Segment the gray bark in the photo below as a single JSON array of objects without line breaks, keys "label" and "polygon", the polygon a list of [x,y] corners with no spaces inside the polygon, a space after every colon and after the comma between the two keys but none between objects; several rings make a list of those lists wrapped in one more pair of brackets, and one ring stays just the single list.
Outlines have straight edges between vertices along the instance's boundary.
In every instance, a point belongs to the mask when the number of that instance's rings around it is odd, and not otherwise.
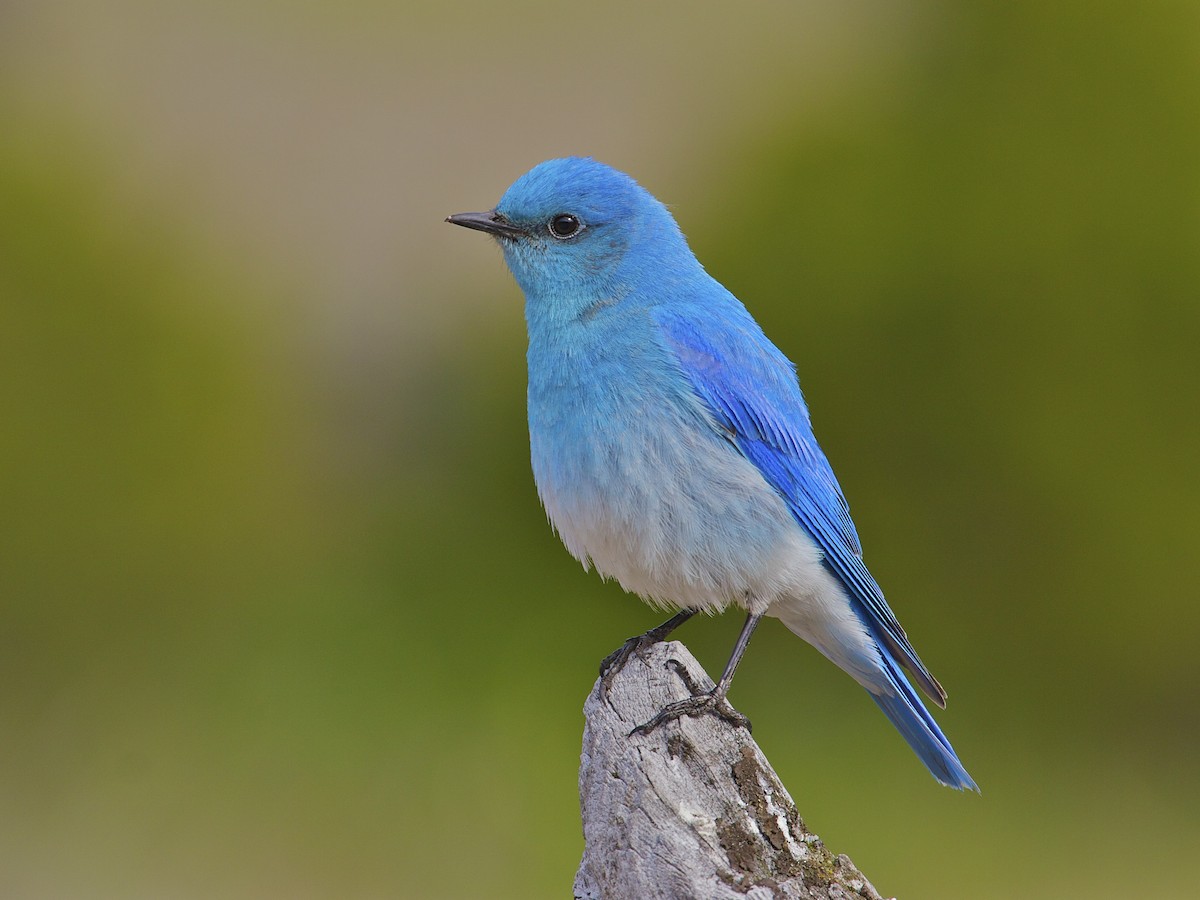
[{"label": "gray bark", "polygon": [[652,645],[632,656],[607,689],[599,679],[584,706],[586,720],[579,780],[585,849],[573,888],[576,900],[822,900],[881,899],[878,893],[845,855],[833,855],[804,825],[789,794],[747,730],[710,714],[668,722],[648,735],[629,733],[669,703],[690,696],[680,669],[706,691],[713,684],[693,656],[678,641]]}]

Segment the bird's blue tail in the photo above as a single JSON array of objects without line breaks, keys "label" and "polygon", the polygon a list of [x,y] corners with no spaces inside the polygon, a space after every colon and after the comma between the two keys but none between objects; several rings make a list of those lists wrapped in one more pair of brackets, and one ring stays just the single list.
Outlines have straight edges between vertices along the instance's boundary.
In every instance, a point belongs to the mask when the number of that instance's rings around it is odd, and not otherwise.
[{"label": "bird's blue tail", "polygon": [[923,704],[887,650],[881,648],[885,674],[894,691],[890,694],[870,693],[874,700],[936,779],[944,785],[961,790],[969,789],[978,792],[979,788],[958,759],[950,743]]}]

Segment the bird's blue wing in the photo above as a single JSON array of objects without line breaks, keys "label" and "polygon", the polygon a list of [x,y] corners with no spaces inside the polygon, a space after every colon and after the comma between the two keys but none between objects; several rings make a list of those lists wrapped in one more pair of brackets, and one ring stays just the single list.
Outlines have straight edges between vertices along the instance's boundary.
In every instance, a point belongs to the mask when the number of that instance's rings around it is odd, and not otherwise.
[{"label": "bird's blue wing", "polygon": [[893,653],[935,702],[944,707],[945,693],[920,660],[862,560],[859,540],[840,487],[814,435],[793,365],[771,344],[743,306],[734,299],[732,305],[721,304],[719,327],[704,327],[714,313],[697,304],[684,308],[659,306],[652,313],[670,350],[698,396],[733,443],[783,497],[796,519],[824,552],[825,565],[841,580],[859,615],[875,637]]}]

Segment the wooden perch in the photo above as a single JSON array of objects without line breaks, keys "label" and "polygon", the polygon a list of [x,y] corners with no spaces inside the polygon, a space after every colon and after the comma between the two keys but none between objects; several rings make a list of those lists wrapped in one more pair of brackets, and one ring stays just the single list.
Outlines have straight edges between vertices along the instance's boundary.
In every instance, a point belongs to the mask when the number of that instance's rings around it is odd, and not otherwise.
[{"label": "wooden perch", "polygon": [[607,689],[599,679],[583,707],[586,718],[579,780],[585,848],[573,889],[576,900],[825,900],[881,897],[845,855],[834,856],[804,825],[790,796],[748,731],[713,715],[676,719],[646,735],[629,733],[669,703],[689,696],[683,672],[705,691],[714,685],[694,657],[678,642],[657,643],[632,656]]}]

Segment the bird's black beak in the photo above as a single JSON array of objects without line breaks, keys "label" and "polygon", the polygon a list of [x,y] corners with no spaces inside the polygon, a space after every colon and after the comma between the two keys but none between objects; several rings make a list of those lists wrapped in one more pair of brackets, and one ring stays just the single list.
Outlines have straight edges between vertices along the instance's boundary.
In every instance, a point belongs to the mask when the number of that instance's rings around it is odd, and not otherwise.
[{"label": "bird's black beak", "polygon": [[501,214],[494,210],[484,212],[475,212],[461,213],[448,216],[444,221],[471,229],[486,232],[500,237],[515,238],[523,235],[525,231],[511,223]]}]

